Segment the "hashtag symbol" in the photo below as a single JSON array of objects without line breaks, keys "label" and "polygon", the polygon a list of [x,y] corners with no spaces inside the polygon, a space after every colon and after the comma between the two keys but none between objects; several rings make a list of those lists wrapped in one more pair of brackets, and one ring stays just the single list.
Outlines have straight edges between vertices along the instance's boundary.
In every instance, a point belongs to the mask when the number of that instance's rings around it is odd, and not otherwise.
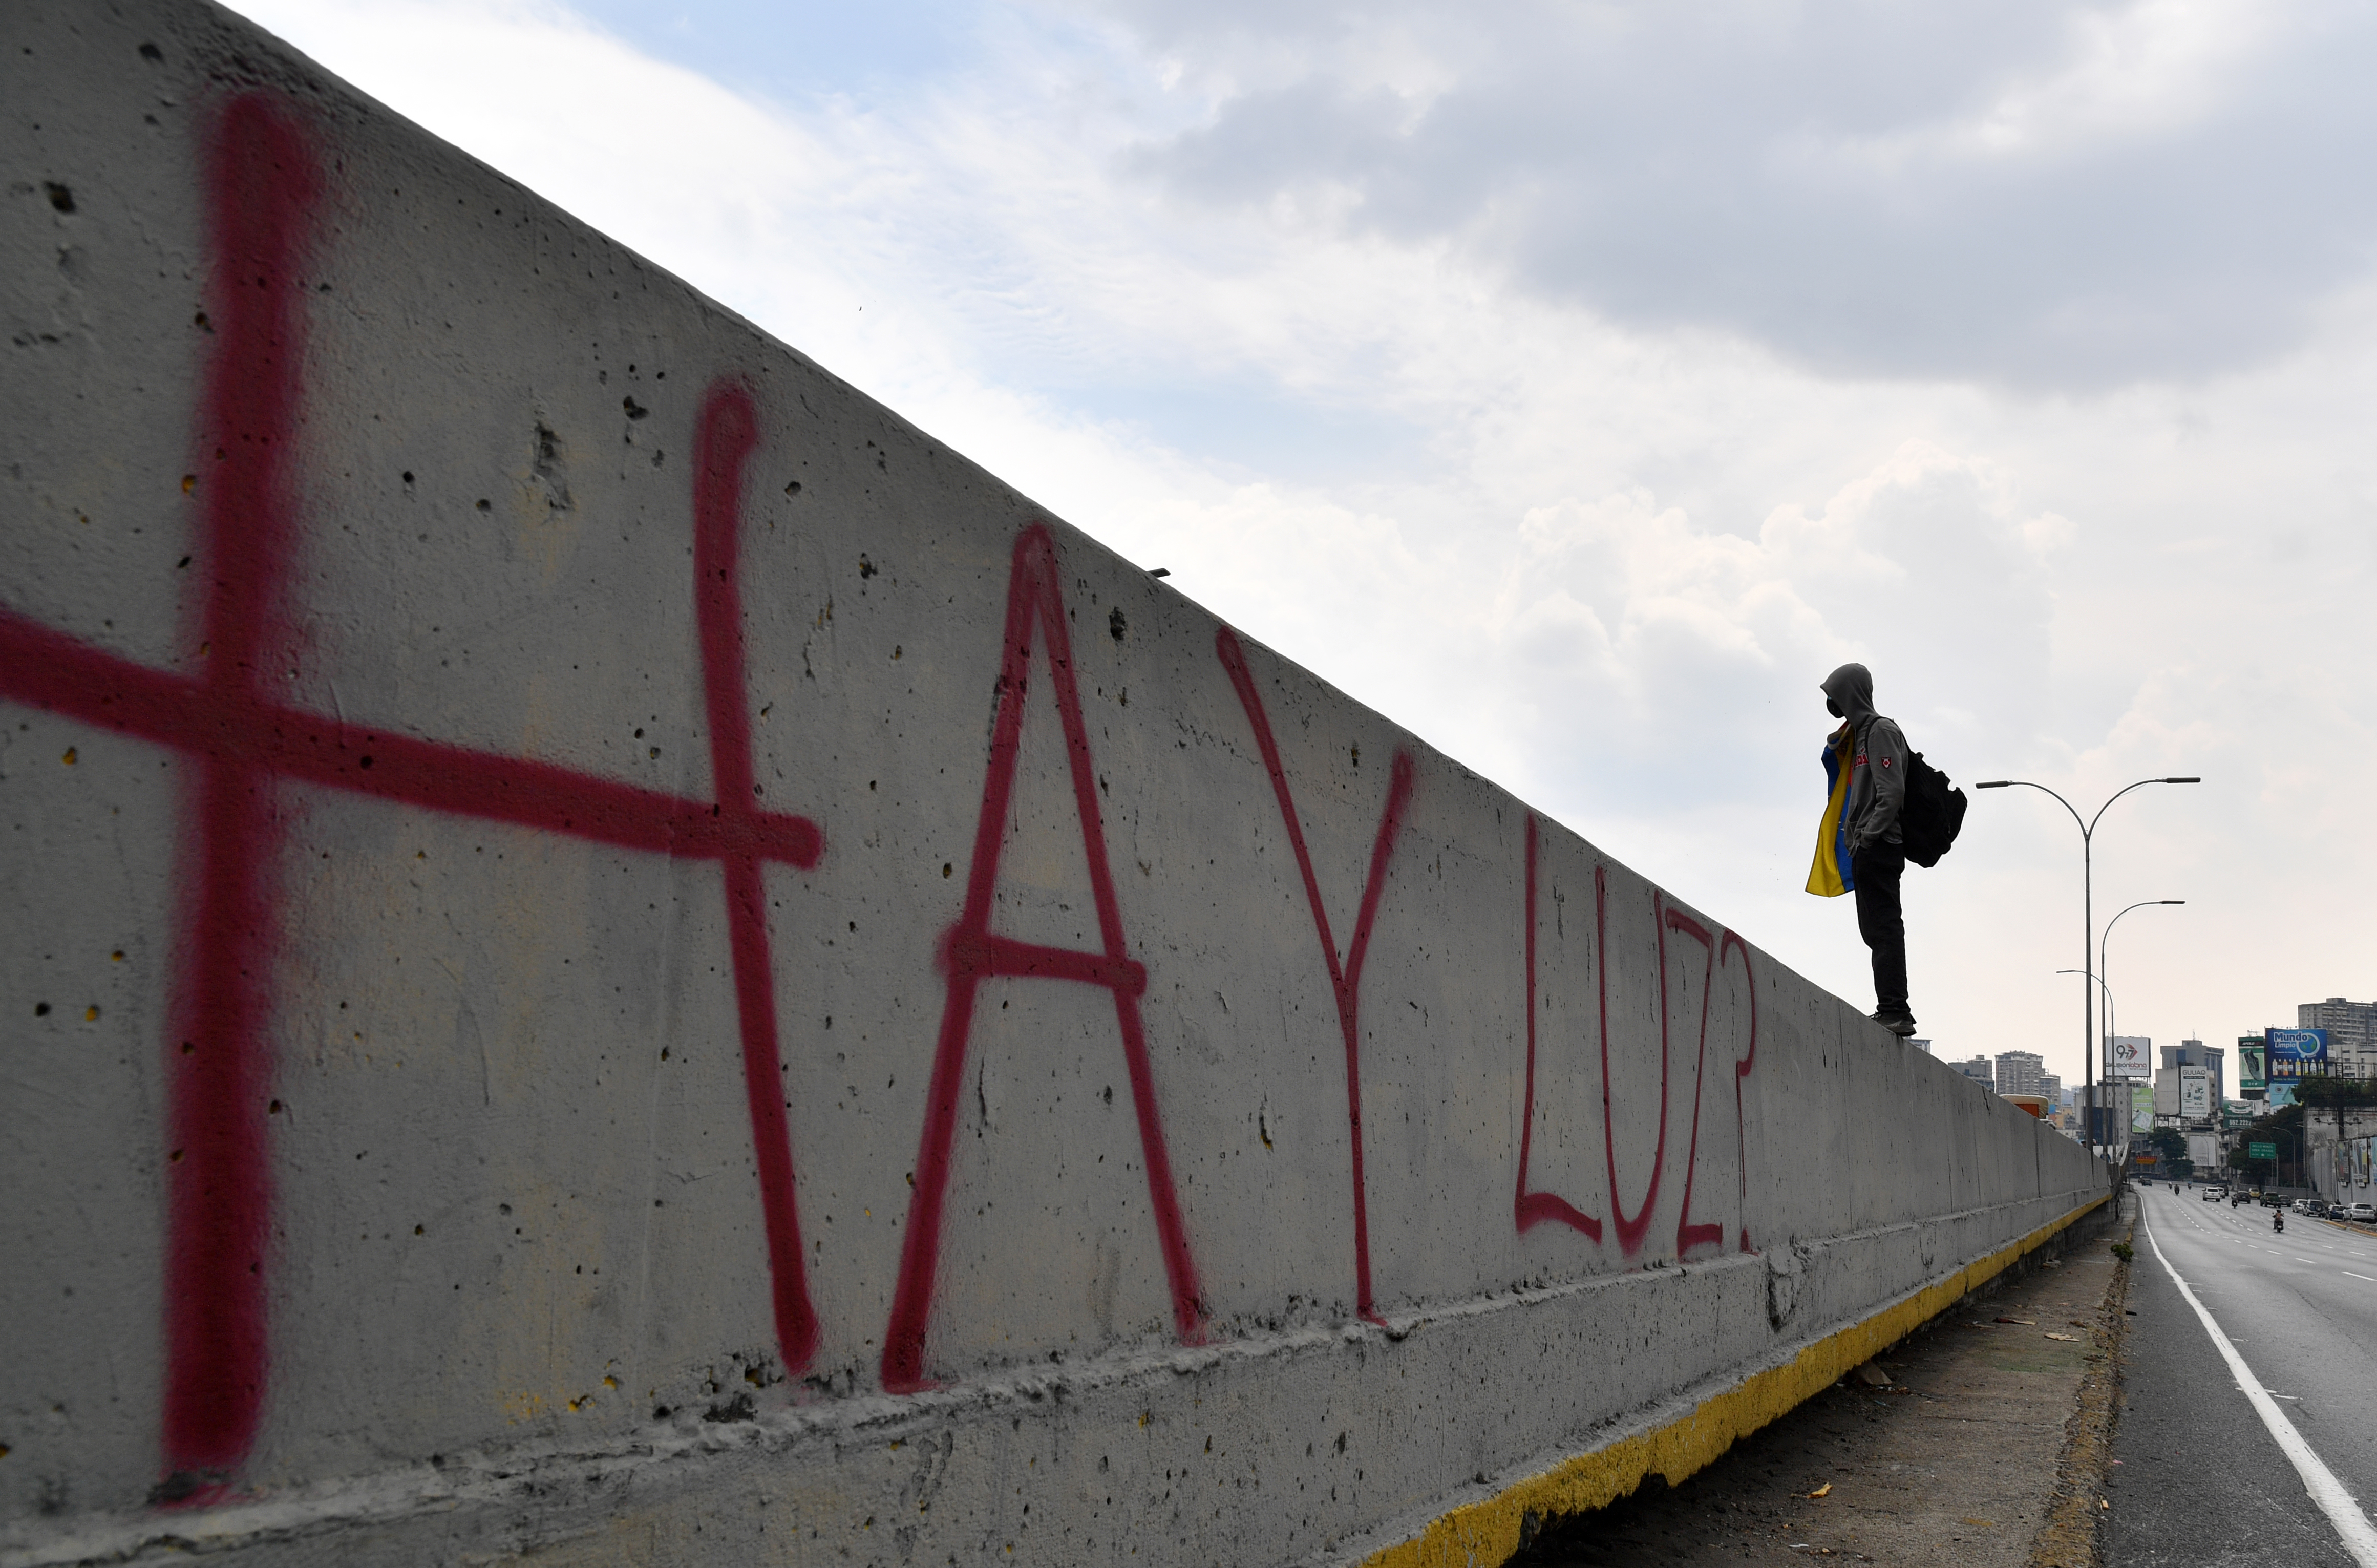
[{"label": "hashtag symbol", "polygon": [[762,880],[766,865],[816,866],[824,844],[814,821],[757,808],[737,569],[744,471],[760,438],[751,391],[732,377],[710,387],[698,415],[694,472],[695,592],[715,800],[693,800],[532,760],[348,726],[343,721],[272,700],[261,672],[288,665],[283,592],[297,531],[293,437],[299,417],[305,265],[324,182],[305,126],[274,96],[257,90],[233,98],[213,117],[204,162],[216,352],[201,394],[200,450],[212,450],[196,552],[208,581],[197,611],[203,669],[192,676],[145,666],[0,608],[0,696],[168,748],[192,759],[175,882],[181,898],[171,1021],[163,1501],[201,1502],[218,1493],[253,1445],[269,1375],[264,1262],[272,1200],[263,1094],[270,1077],[269,976],[281,934],[274,870],[281,844],[277,790],[309,785],[638,852],[722,863],[747,1097],[767,1232],[778,1347],[789,1371],[806,1367],[818,1330],[805,1277],[782,1088]]}]

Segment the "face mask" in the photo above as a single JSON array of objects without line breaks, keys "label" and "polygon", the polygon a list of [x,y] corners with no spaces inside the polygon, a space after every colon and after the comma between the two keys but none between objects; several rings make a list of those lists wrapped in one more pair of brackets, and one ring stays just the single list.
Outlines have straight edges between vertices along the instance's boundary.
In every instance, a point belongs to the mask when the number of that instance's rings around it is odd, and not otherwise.
[{"label": "face mask", "polygon": [[1834,700],[1827,698],[1825,704],[1827,712],[1836,718],[1845,717],[1842,710]]}]

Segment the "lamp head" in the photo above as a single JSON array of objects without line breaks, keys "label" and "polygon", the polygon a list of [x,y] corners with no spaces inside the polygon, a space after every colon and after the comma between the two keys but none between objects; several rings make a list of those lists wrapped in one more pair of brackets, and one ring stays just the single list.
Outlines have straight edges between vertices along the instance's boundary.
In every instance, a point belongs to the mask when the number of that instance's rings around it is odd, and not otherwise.
[{"label": "lamp head", "polygon": [[2167,777],[2156,781],[2169,784],[2197,784],[2202,782],[2200,776],[2187,776],[2183,777]]},{"label": "lamp head", "polygon": [[1977,789],[1993,789],[2010,787],[2014,781],[2005,780],[1980,782],[1974,786]]}]

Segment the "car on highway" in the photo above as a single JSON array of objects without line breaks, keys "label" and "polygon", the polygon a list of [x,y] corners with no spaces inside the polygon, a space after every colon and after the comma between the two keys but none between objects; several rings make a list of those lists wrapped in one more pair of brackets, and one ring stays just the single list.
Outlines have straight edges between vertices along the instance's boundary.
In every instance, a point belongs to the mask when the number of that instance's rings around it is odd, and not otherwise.
[{"label": "car on highway", "polygon": [[2211,1185],[2204,1188],[2201,1200],[2207,1203],[2221,1201],[2227,1198],[2228,1194],[2226,1187],[2217,1185]]},{"label": "car on highway", "polygon": [[2352,1221],[2366,1223],[2377,1222],[2377,1205],[2367,1203],[2357,1203],[2346,1206],[2340,1217]]}]

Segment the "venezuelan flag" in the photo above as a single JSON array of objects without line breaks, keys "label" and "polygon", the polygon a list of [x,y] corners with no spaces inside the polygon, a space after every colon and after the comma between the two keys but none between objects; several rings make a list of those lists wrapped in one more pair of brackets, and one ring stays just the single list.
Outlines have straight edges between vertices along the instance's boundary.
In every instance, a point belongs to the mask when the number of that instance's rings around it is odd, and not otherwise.
[{"label": "venezuelan flag", "polygon": [[1846,724],[1828,740],[1822,757],[1827,778],[1827,800],[1820,823],[1819,834],[1806,892],[1818,896],[1835,897],[1854,890],[1851,858],[1842,819],[1850,781],[1849,771],[1842,763],[1841,747],[1849,736],[1850,726]]}]

